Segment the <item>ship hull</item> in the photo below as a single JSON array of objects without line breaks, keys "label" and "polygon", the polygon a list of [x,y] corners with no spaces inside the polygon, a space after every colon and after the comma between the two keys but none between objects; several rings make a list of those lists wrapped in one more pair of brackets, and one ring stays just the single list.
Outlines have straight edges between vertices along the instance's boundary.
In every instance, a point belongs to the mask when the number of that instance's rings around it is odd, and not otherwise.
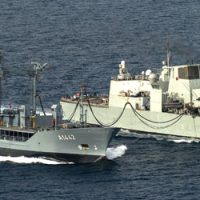
[{"label": "ship hull", "polygon": [[[181,115],[172,113],[160,112],[154,112],[150,111],[138,110],[136,111],[144,118],[142,118],[135,114],[129,105],[128,105],[120,119],[116,122],[113,126],[124,129],[126,129],[138,132],[158,134],[185,137],[196,138],[200,138],[200,117],[191,115]],[[104,107],[96,105],[91,105],[93,112],[98,120],[106,125],[111,123],[115,121],[122,111],[123,107],[109,107],[104,106]],[[61,105],[64,112],[64,118],[67,119],[73,111],[77,103],[67,102],[61,101]],[[99,124],[94,117],[88,105],[84,105],[84,110],[86,110],[87,116],[86,118],[88,123],[95,124]],[[77,111],[74,115],[73,120],[79,120],[79,112]]]},{"label": "ship hull", "polygon": [[35,157],[47,157],[62,161],[68,162],[81,163],[86,163],[95,162],[105,157],[107,148],[113,136],[119,129],[99,128],[75,128],[73,129],[48,130],[39,131],[33,134],[34,135],[24,142],[22,141],[16,141],[16,138],[5,139],[0,139],[0,155],[5,156],[11,156],[16,157],[20,156]]}]

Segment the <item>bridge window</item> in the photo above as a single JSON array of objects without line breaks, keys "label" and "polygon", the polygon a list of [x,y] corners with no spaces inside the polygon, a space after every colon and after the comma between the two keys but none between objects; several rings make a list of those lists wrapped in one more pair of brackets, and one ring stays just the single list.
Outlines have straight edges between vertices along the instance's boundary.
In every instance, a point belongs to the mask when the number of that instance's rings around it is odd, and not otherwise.
[{"label": "bridge window", "polygon": [[199,66],[186,66],[188,67],[180,68],[178,70],[179,78],[182,79],[198,79],[200,78],[199,71],[199,69],[200,71]]}]

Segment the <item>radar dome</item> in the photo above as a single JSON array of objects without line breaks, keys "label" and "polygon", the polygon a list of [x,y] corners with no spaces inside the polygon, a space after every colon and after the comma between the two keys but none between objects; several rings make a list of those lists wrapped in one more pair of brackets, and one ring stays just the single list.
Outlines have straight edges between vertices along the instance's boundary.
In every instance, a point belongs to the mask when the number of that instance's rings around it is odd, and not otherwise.
[{"label": "radar dome", "polygon": [[121,62],[121,65],[125,65],[125,61],[123,59]]},{"label": "radar dome", "polygon": [[148,76],[150,75],[152,71],[149,69],[147,71],[146,69],[145,75]]},{"label": "radar dome", "polygon": [[149,78],[150,83],[155,83],[157,79],[157,78],[156,74],[152,73],[151,73],[148,78]]}]

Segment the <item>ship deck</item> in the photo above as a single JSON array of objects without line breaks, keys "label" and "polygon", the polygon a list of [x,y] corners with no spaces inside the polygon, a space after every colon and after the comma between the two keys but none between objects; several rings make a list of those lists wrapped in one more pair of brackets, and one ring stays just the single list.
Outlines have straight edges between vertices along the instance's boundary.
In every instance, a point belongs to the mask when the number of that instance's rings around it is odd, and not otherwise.
[{"label": "ship deck", "polygon": [[[84,98],[82,102],[84,106],[85,105],[88,105],[88,100],[90,104],[90,105],[94,106],[103,107],[107,108],[108,106],[108,102],[109,98],[107,97],[86,97],[88,98]],[[76,104],[77,104],[80,99],[81,98],[74,98],[62,97],[60,101],[63,102],[71,103]]]}]

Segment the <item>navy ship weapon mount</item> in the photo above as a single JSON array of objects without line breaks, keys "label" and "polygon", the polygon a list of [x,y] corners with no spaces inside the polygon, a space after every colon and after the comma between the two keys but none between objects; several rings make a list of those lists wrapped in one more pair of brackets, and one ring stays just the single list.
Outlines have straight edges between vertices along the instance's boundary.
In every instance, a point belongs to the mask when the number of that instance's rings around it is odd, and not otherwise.
[{"label": "navy ship weapon mount", "polygon": [[[37,62],[32,62],[33,67],[32,82],[32,110],[28,105],[23,105],[16,107],[3,107],[0,100],[0,156],[12,156],[16,157],[20,156],[35,157],[45,157],[62,161],[78,163],[84,163],[95,162],[105,157],[107,148],[111,140],[113,135],[117,133],[118,128],[109,128],[86,124],[83,118],[83,114],[81,117],[81,123],[73,123],[68,120],[62,120],[62,111],[59,105],[53,105],[48,113],[45,110],[42,105],[42,113],[36,109],[36,98],[38,97],[36,87],[37,75],[48,66],[46,63],[42,65]],[[3,76],[3,70],[0,70],[0,82]],[[0,86],[0,92],[2,89]],[[82,108],[80,102],[80,108]]]}]

